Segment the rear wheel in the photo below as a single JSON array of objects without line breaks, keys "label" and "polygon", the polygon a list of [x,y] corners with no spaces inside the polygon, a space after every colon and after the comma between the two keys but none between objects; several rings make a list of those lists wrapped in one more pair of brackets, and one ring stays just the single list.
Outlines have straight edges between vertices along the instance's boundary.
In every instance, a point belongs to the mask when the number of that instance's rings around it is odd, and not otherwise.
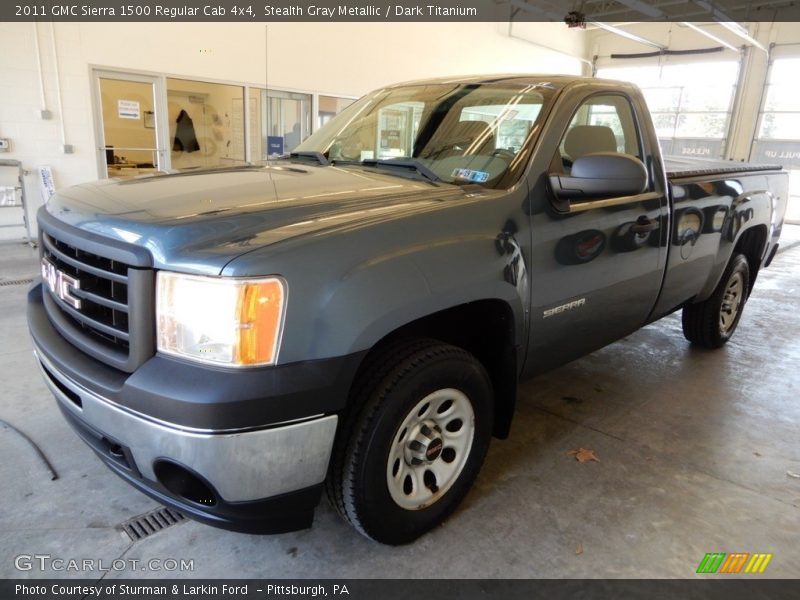
[{"label": "rear wheel", "polygon": [[379,542],[390,544],[407,544],[437,525],[453,511],[472,485],[487,451],[492,429],[492,387],[485,369],[471,354],[459,348],[431,340],[422,340],[395,345],[369,362],[357,384],[352,412],[342,426],[327,484],[329,497],[340,514],[365,535]]},{"label": "rear wheel", "polygon": [[717,287],[709,298],[703,302],[684,306],[682,317],[683,332],[686,338],[695,344],[709,348],[719,348],[727,342],[737,328],[749,290],[750,275],[748,261],[744,255],[738,253],[730,261]]}]

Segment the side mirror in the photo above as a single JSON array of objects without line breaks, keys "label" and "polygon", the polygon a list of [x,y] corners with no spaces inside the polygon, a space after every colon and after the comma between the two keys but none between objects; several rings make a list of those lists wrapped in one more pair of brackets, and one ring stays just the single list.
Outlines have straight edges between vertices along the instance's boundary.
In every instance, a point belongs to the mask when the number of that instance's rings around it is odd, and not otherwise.
[{"label": "side mirror", "polygon": [[593,199],[636,195],[645,191],[648,181],[647,171],[642,161],[632,155],[611,152],[590,153],[575,160],[572,166],[570,174],[552,173],[548,176],[550,188],[556,199],[564,201]]}]

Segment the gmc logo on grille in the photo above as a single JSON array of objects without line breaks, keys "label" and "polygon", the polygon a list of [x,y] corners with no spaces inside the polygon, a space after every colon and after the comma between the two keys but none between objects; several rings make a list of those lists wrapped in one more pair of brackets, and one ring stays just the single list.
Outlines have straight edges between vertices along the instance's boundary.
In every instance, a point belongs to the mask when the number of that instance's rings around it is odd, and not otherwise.
[{"label": "gmc logo on grille", "polygon": [[43,280],[53,294],[69,305],[78,310],[81,308],[81,300],[71,295],[69,289],[70,285],[73,289],[80,289],[80,281],[59,270],[55,265],[46,259],[42,259],[41,267]]}]

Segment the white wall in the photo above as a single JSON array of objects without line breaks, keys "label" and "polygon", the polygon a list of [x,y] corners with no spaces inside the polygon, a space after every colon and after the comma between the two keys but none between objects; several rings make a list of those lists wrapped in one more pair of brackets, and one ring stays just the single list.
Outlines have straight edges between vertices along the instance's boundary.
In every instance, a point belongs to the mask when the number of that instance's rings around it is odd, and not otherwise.
[{"label": "white wall", "polygon": [[[91,102],[90,65],[153,72],[196,78],[264,85],[266,75],[265,24],[213,23],[0,23],[0,136],[12,139],[12,151],[0,157],[20,159],[29,170],[43,164],[51,165],[57,188],[98,178]],[[288,23],[268,25],[269,85],[273,87],[358,96],[384,84],[432,76],[506,72],[581,73],[581,62],[520,39],[537,40],[578,56],[585,55],[584,35],[565,31],[561,24],[525,24],[510,38],[507,24],[485,23]],[[39,73],[35,56],[35,37],[37,33],[41,49],[46,108],[53,112],[53,120],[40,120]],[[37,180],[31,174],[26,180],[31,215],[41,202]],[[57,106],[55,56],[59,63],[63,116]],[[74,147],[74,154],[63,154],[60,127],[62,118],[67,143]]]}]

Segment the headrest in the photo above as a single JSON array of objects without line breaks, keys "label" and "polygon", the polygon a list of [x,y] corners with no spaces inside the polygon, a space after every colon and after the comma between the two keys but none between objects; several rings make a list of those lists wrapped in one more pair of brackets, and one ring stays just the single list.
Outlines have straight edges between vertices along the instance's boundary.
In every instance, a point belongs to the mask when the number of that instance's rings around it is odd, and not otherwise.
[{"label": "headrest", "polygon": [[606,126],[584,125],[575,125],[567,133],[564,144],[564,149],[568,156],[573,160],[590,153],[603,152],[617,152],[617,143],[612,129]]}]

